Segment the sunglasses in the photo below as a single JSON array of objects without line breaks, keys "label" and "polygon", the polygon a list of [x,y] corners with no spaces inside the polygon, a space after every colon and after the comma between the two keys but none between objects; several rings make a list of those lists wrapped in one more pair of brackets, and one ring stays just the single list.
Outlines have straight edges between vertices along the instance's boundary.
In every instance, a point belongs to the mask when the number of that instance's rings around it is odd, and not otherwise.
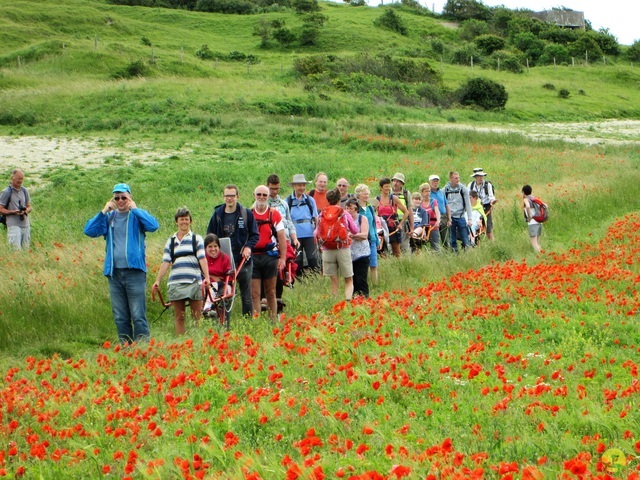
[{"label": "sunglasses", "polygon": [[126,200],[129,198],[125,196],[114,196],[113,198],[115,201]]},{"label": "sunglasses", "polygon": [[255,193],[255,196],[258,197],[266,197],[269,195],[266,193]]},{"label": "sunglasses", "polygon": [[344,184],[339,184],[336,186],[341,187],[347,187],[350,185]]}]

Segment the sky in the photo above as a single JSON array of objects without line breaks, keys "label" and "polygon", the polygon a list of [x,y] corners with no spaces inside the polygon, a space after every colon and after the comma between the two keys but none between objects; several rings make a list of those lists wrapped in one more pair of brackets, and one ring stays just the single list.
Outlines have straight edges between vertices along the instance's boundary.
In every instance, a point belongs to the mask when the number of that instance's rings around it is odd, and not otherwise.
[{"label": "sky", "polygon": [[[636,0],[480,0],[484,5],[491,6],[503,5],[509,9],[525,8],[535,11],[549,10],[555,7],[566,7],[573,10],[584,12],[585,19],[590,21],[592,26],[596,30],[603,28],[608,28],[611,34],[615,36],[620,44],[627,45],[632,45],[636,40],[640,40],[640,28],[637,23],[640,18],[640,1]],[[419,0],[420,4],[440,14],[446,0]]]}]

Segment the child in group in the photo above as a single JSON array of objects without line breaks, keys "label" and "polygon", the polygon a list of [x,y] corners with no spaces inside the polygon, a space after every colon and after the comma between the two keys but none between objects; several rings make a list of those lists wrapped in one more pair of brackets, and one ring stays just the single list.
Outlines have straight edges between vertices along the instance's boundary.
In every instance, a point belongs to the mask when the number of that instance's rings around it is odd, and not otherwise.
[{"label": "child in group", "polygon": [[426,210],[421,206],[422,200],[422,195],[417,192],[412,194],[411,198],[413,215],[414,220],[413,231],[410,242],[411,251],[415,253],[418,250],[424,245],[425,237],[429,227],[429,216]]},{"label": "child in group", "polygon": [[224,288],[224,278],[231,270],[231,262],[228,255],[221,251],[220,246],[220,241],[217,235],[210,233],[204,239],[205,252],[211,285],[210,286],[210,293],[206,297],[203,313],[206,317],[211,311],[213,300],[221,295],[220,290]]},{"label": "child in group", "polygon": [[472,213],[471,221],[470,234],[470,240],[473,245],[477,245],[479,233],[487,221],[483,206],[478,200],[478,195],[477,191],[472,190],[469,194]]}]

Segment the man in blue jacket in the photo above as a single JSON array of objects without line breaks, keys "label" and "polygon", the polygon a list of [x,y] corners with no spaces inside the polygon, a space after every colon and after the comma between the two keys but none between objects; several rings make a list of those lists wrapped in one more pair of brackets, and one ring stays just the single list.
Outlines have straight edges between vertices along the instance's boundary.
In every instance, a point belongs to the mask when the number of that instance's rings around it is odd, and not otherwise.
[{"label": "man in blue jacket", "polygon": [[251,291],[252,267],[251,259],[253,250],[259,239],[257,224],[251,211],[238,203],[239,192],[236,185],[226,185],[224,189],[224,204],[216,207],[208,225],[207,233],[214,233],[220,238],[226,237],[230,238],[232,251],[237,268],[244,257],[245,263],[237,276],[242,302],[242,314],[246,316],[252,316],[253,310]]},{"label": "man in blue jacket", "polygon": [[145,236],[146,232],[155,232],[159,227],[158,221],[146,211],[138,208],[132,199],[130,186],[124,183],[115,184],[112,192],[113,196],[99,213],[87,222],[83,232],[90,237],[104,236],[106,241],[106,252],[104,264],[104,275],[108,278],[112,309],[119,339],[122,344],[149,339],[150,334],[146,313],[146,279]]}]

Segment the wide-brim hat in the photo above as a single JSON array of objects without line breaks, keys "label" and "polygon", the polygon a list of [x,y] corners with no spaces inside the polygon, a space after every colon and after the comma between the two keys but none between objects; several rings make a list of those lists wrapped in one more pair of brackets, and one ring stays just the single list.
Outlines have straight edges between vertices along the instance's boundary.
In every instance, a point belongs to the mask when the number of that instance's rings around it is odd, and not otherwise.
[{"label": "wide-brim hat", "polygon": [[405,178],[404,174],[398,172],[397,174],[396,172],[392,178],[392,180],[396,180],[401,181],[404,185],[405,183]]},{"label": "wide-brim hat", "polygon": [[473,173],[471,176],[472,178],[476,176],[486,176],[487,174],[488,173],[484,172],[482,168],[474,168]]},{"label": "wide-brim hat", "polygon": [[312,183],[306,180],[304,174],[295,174],[292,180],[289,184],[289,185],[300,184],[307,184]]},{"label": "wide-brim hat", "polygon": [[125,183],[119,183],[114,186],[112,193],[131,193],[131,190],[129,185]]}]

